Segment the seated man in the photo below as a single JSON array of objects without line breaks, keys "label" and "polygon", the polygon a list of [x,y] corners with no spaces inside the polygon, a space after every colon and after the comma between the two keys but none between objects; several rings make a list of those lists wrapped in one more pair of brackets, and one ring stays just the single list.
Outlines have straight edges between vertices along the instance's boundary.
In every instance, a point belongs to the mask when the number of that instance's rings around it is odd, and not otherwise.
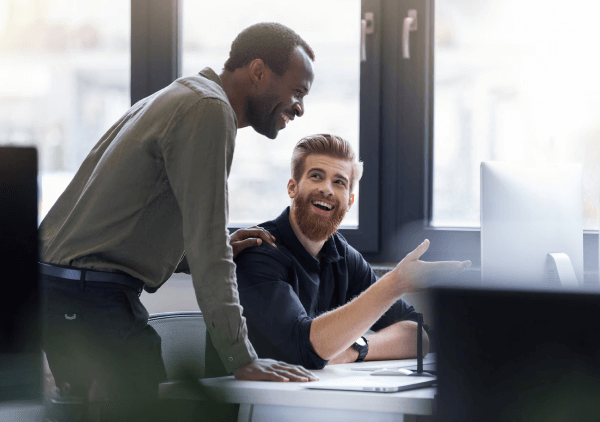
[{"label": "seated man", "polygon": [[[418,259],[428,249],[429,241],[425,241],[409,254],[391,271],[378,280],[370,266],[356,250],[336,230],[354,201],[353,189],[362,175],[362,166],[348,142],[339,137],[330,135],[314,135],[302,139],[295,147],[292,159],[292,176],[287,186],[292,205],[274,220],[259,225],[275,236],[277,248],[267,244],[241,251],[236,259],[238,288],[250,339],[259,357],[276,359],[314,369],[320,369],[326,365],[358,361],[412,358],[417,355],[417,312],[399,296],[414,289],[434,272],[456,273],[470,265],[470,261],[458,262],[423,262]],[[224,369],[215,373],[211,351],[207,349],[208,376],[226,375]],[[425,355],[428,350],[428,335],[423,333]],[[370,328],[375,334],[364,335]]]}]

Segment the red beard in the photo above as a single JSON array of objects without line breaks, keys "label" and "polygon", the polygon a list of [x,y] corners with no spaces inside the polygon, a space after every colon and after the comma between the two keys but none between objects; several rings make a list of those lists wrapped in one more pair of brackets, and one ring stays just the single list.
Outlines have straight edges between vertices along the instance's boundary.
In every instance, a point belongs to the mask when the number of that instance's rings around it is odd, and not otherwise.
[{"label": "red beard", "polygon": [[[347,206],[340,206],[338,201],[325,199],[322,195],[316,194],[299,196],[294,199],[292,211],[294,217],[301,231],[309,240],[318,242],[327,240],[332,234],[336,232],[344,217],[347,211]],[[319,215],[310,209],[315,206],[311,202],[317,200],[323,200],[329,202],[333,202],[334,208],[329,216]]]}]

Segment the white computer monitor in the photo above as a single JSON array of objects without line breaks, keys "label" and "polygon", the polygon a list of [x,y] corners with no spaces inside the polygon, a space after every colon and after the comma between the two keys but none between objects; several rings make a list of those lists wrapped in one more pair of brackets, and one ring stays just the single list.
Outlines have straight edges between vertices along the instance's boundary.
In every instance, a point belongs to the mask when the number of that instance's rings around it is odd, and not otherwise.
[{"label": "white computer monitor", "polygon": [[576,288],[583,284],[583,234],[582,169],[580,164],[563,163],[541,164],[528,166],[501,162],[481,162],[481,268],[483,285],[498,286],[503,284],[537,288],[542,287],[565,287]]}]

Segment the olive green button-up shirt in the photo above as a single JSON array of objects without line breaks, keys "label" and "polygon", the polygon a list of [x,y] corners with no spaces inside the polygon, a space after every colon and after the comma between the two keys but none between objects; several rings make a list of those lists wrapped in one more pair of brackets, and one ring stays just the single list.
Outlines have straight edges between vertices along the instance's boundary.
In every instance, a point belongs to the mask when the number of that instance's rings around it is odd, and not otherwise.
[{"label": "olive green button-up shirt", "polygon": [[198,302],[214,345],[229,373],[257,358],[247,336],[247,329],[239,301],[232,250],[227,229],[228,213],[227,181],[232,160],[237,129],[237,119],[225,93],[219,76],[210,68],[206,68],[198,75],[179,79],[160,91],[136,103],[97,143],[84,161],[72,181],[40,225],[41,261],[56,264],[103,271],[123,272],[141,280],[151,287],[159,286],[170,277],[180,261],[185,250]]}]

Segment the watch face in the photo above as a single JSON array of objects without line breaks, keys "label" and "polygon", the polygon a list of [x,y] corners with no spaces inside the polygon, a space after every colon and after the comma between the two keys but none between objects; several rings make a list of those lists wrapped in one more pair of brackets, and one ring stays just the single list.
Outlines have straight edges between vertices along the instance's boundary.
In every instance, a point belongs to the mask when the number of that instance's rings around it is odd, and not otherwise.
[{"label": "watch face", "polygon": [[359,338],[354,342],[361,346],[366,346],[366,344],[365,340],[361,337]]}]

